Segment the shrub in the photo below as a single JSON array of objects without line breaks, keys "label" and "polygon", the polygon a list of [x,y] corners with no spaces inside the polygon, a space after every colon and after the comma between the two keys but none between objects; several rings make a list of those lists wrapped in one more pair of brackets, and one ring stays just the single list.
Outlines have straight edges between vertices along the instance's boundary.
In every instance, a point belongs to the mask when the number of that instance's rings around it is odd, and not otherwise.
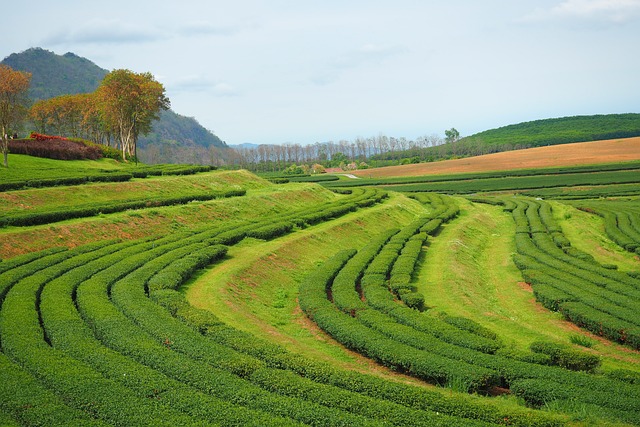
[{"label": "shrub", "polygon": [[579,351],[574,350],[567,346],[557,343],[541,341],[536,341],[529,346],[532,352],[546,354],[551,357],[551,363],[567,369],[578,371],[586,371],[591,372],[600,366],[601,361],[599,357]]}]

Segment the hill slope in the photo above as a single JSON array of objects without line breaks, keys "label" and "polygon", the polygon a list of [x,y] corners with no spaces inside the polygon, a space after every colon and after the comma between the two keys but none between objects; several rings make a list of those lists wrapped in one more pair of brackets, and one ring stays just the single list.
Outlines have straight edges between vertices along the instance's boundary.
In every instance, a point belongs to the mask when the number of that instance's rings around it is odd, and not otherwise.
[{"label": "hill slope", "polygon": [[[20,53],[14,53],[5,58],[1,63],[21,71],[27,71],[32,73],[32,80],[29,95],[32,100],[46,99],[66,94],[87,93],[94,91],[108,72],[87,59],[78,56],[72,53],[61,55],[39,48],[32,48]],[[159,121],[155,123],[151,135],[140,137],[139,144],[143,158],[145,149],[150,145],[178,147],[192,147],[196,146],[226,148],[226,144],[217,136],[203,127],[193,118],[180,115],[170,110],[162,113]],[[171,162],[172,158],[159,158],[160,162]]]},{"label": "hill slope", "polygon": [[414,176],[438,174],[469,173],[504,170],[570,166],[640,160],[640,136],[635,138],[617,139],[557,145],[552,146],[502,152],[466,158],[379,168],[350,172],[358,176],[375,178],[401,176]]},{"label": "hill slope", "polygon": [[504,145],[530,147],[571,143],[640,136],[640,114],[629,113],[627,114],[615,114],[567,117],[546,119],[520,123],[484,131],[464,138],[459,142],[476,141],[490,145]]}]

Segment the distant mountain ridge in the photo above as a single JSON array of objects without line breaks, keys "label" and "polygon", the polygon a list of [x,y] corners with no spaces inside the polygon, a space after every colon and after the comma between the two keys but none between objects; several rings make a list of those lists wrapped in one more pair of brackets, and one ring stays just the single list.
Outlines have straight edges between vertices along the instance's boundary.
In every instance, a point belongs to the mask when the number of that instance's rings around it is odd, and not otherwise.
[{"label": "distant mountain ridge", "polygon": [[[32,100],[47,99],[66,94],[89,93],[95,91],[104,77],[109,71],[101,68],[90,60],[78,56],[70,52],[63,55],[58,55],[50,51],[40,48],[32,48],[20,53],[13,53],[0,62],[16,70],[32,72],[31,85],[29,91],[29,96]],[[179,147],[183,148],[196,147],[204,148],[215,147],[226,150],[227,146],[221,139],[198,123],[195,118],[180,115],[169,110],[162,112],[159,120],[154,123],[152,131],[149,135],[140,137],[138,143],[141,150],[153,145],[159,147],[165,146],[173,148]],[[169,162],[173,159],[161,159]]]}]

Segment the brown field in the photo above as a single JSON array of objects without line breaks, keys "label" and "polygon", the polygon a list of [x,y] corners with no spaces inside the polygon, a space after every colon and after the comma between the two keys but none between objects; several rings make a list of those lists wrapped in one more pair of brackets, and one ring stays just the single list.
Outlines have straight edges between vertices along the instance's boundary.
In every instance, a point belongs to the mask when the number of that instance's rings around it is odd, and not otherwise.
[{"label": "brown field", "polygon": [[433,174],[445,174],[481,172],[521,169],[572,166],[640,160],[640,137],[567,144],[503,152],[480,156],[444,161],[378,168],[354,171],[354,175],[365,177],[377,178],[401,176],[417,176]]}]

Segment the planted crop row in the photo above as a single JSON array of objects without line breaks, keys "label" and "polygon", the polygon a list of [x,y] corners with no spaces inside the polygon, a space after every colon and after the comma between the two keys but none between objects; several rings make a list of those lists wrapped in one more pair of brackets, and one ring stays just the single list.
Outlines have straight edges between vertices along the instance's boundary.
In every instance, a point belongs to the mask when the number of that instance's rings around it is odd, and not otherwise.
[{"label": "planted crop row", "polygon": [[624,273],[613,270],[599,264],[589,255],[572,248],[555,221],[549,204],[542,201],[518,200],[512,214],[516,222],[517,232],[515,239],[518,253],[514,260],[523,273],[526,280],[531,283],[536,297],[545,307],[562,312],[567,319],[595,333],[636,348],[640,348],[640,321],[637,314],[640,309],[640,281]]},{"label": "planted crop row", "polygon": [[30,171],[30,179],[5,179],[0,182],[0,192],[28,188],[35,188],[61,186],[82,185],[97,182],[122,182],[131,180],[133,178],[145,178],[150,176],[173,175],[189,175],[214,170],[216,167],[209,166],[187,165],[153,165],[137,167],[126,170],[112,170],[86,171],[81,173],[65,171],[59,172],[47,169],[42,171]]},{"label": "planted crop row", "polygon": [[0,220],[0,227],[13,226],[28,226],[45,224],[78,218],[82,218],[105,214],[115,213],[133,209],[141,209],[153,207],[168,206],[188,203],[194,201],[206,201],[219,198],[236,197],[246,195],[246,190],[233,189],[224,191],[216,192],[197,193],[178,196],[160,197],[156,197],[148,199],[89,204],[80,206],[70,206],[62,209],[56,210],[49,209],[40,211],[21,213],[3,216]]},{"label": "planted crop row", "polygon": [[[406,336],[416,333],[412,328],[395,322],[386,314],[373,309],[364,301],[357,289],[361,286],[365,297],[373,279],[377,278],[385,284],[400,253],[407,244],[431,218],[424,217],[417,220],[399,232],[394,230],[384,233],[360,250],[339,272],[328,289],[312,297],[301,292],[300,301],[304,311],[323,329],[346,346],[362,353],[381,363],[440,384],[451,383],[455,381],[465,384],[466,389],[477,389],[497,383],[496,374],[476,366],[467,365],[459,360],[455,361],[415,346],[415,341],[406,341]],[[406,254],[413,252],[414,263],[426,235],[419,235],[413,241],[419,243],[419,250],[408,245]],[[311,299],[311,304],[317,307],[325,306],[321,313],[304,307],[308,302],[302,300],[307,297]],[[407,287],[395,289],[395,293],[401,295],[419,294]],[[333,300],[335,306],[325,304],[323,300]],[[349,319],[337,309],[348,315]]]},{"label": "planted crop row", "polygon": [[341,181],[338,183],[326,183],[325,186],[330,187],[345,187],[374,186],[405,184],[430,183],[434,183],[446,181],[459,181],[484,180],[500,178],[523,177],[531,177],[539,175],[557,175],[556,181],[560,181],[564,180],[564,175],[570,175],[587,174],[600,172],[634,171],[640,169],[640,162],[626,163],[593,165],[565,167],[526,169],[520,169],[504,171],[490,172],[437,175],[429,175],[406,177],[397,177],[374,179],[362,179],[346,181]]},{"label": "planted crop row", "polygon": [[391,190],[403,192],[435,192],[453,194],[464,194],[482,192],[516,190],[525,190],[547,188],[594,185],[603,185],[633,183],[640,183],[640,175],[636,170],[630,171],[601,172],[555,175],[548,175],[517,177],[491,178],[474,180],[431,182],[401,185],[380,184]]},{"label": "planted crop row", "polygon": [[[377,399],[370,404],[378,406],[381,400],[394,402],[413,409],[433,411],[461,418],[462,425],[474,425],[474,419],[492,423],[522,426],[553,426],[562,424],[561,419],[549,414],[532,412],[526,409],[505,411],[497,406],[482,404],[463,395],[454,395],[446,397],[439,393],[422,388],[389,382],[377,377],[366,375],[353,371],[344,371],[325,363],[313,361],[288,352],[278,345],[259,339],[252,335],[228,326],[220,321],[210,312],[194,308],[186,302],[183,294],[169,290],[163,290],[153,293],[152,297],[169,310],[172,315],[186,322],[209,338],[239,351],[256,357],[265,362],[267,366],[291,371],[315,383],[325,384]],[[337,255],[307,277],[307,281],[321,292],[344,264],[355,252],[345,251]],[[422,416],[425,424],[438,425],[438,419],[434,419],[423,412]],[[449,417],[442,417],[439,421],[445,425],[456,425],[456,420]],[[416,419],[406,418],[403,425],[413,425],[419,423]],[[337,396],[349,405],[352,401],[341,394]],[[336,394],[336,390],[332,389],[332,394]]]},{"label": "planted crop row", "polygon": [[[414,375],[420,375],[421,362],[428,358],[431,362],[430,381],[448,382],[462,389],[472,389],[493,384],[509,387],[525,379],[559,382],[563,387],[588,388],[591,395],[576,399],[598,406],[604,412],[620,415],[622,407],[635,415],[624,415],[624,420],[636,417],[640,412],[640,407],[630,399],[616,400],[616,383],[599,376],[567,371],[568,368],[589,370],[594,368],[593,360],[580,364],[564,363],[566,359],[538,352],[515,360],[507,351],[503,352],[491,333],[468,319],[438,319],[396,303],[390,288],[392,267],[387,266],[398,261],[397,254],[410,246],[411,242],[423,238],[412,224],[413,235],[408,231],[403,239],[398,237],[403,233],[389,232],[394,236],[382,235],[372,242],[337,271],[333,280],[329,278],[318,283],[303,283],[299,299],[302,308],[319,326],[343,344],[380,362]],[[538,206],[535,211],[545,217],[539,219],[539,225],[548,224],[551,229],[558,230],[549,209]],[[639,396],[640,389],[625,387],[624,396]],[[409,368],[392,363],[415,357]],[[405,359],[396,356],[393,351],[401,348]],[[581,353],[573,358],[577,360],[585,355]],[[563,366],[563,369],[545,364]],[[521,213],[526,219],[526,210]],[[484,374],[484,380],[479,379]]]},{"label": "planted crop row", "polygon": [[98,250],[75,256],[17,282],[7,294],[0,312],[0,334],[2,338],[3,352],[16,360],[39,379],[43,384],[75,408],[89,412],[110,423],[124,423],[140,425],[169,425],[177,423],[182,424],[188,420],[170,410],[164,410],[150,400],[135,397],[129,390],[112,381],[108,380],[85,364],[48,345],[43,336],[39,315],[35,308],[42,288],[49,282],[65,273],[90,261],[94,255],[98,256],[104,255],[104,251]]},{"label": "planted crop row", "polygon": [[[84,248],[92,253],[81,257],[79,250],[48,254],[32,260],[24,259],[9,264],[3,275],[13,278],[6,293],[8,297],[0,315],[0,330],[5,350],[39,375],[39,380],[80,410],[89,409],[93,415],[115,424],[153,425],[192,424],[196,419],[243,425],[295,425],[294,417],[316,425],[340,424],[381,425],[358,415],[350,415],[338,409],[324,408],[312,403],[273,394],[236,377],[233,372],[240,368],[245,374],[260,364],[243,362],[236,353],[224,363],[219,357],[214,367],[206,362],[189,361],[179,356],[167,359],[166,354],[172,342],[148,337],[111,306],[107,291],[118,294],[118,282],[137,285],[145,300],[145,286],[150,288],[171,286],[184,280],[196,269],[223,255],[225,250],[213,244],[219,241],[238,241],[263,224],[252,224],[239,231],[231,228],[176,235],[146,243],[102,244],[109,247]],[[167,364],[165,373],[146,367],[151,359]],[[260,406],[269,413],[234,406],[242,399],[247,406]],[[186,374],[189,381],[176,383],[175,372],[168,366]],[[41,274],[27,274],[39,261],[42,265]],[[110,342],[111,349],[104,346],[105,340],[114,336],[124,339]],[[135,359],[114,349],[126,349],[140,359]],[[28,346],[39,347],[35,354],[25,354]],[[72,381],[80,382],[86,377],[88,382],[71,389]],[[214,355],[228,356],[218,344]],[[117,399],[126,399],[131,408],[118,404]],[[31,332],[25,334],[20,328],[22,324],[29,326]],[[84,310],[85,320],[78,315],[76,306]],[[215,370],[224,365],[231,372]],[[202,371],[207,379],[193,375]],[[154,277],[155,281],[148,282],[144,277]],[[127,412],[118,418],[118,410]],[[124,330],[133,334],[120,335]],[[283,418],[273,415],[279,411]],[[161,263],[172,266],[164,269]],[[148,343],[140,349],[140,342]],[[211,394],[222,393],[223,398]]]},{"label": "planted crop row", "polygon": [[634,202],[614,201],[610,201],[605,204],[597,201],[579,202],[575,204],[580,210],[601,216],[604,221],[605,233],[615,242],[629,252],[636,252],[640,254],[640,209]]},{"label": "planted crop row", "polygon": [[595,187],[575,188],[562,188],[544,189],[528,191],[523,192],[522,195],[533,197],[541,197],[547,199],[569,200],[592,199],[596,199],[606,197],[635,196],[640,195],[640,185],[634,183],[632,184],[599,185]]}]

